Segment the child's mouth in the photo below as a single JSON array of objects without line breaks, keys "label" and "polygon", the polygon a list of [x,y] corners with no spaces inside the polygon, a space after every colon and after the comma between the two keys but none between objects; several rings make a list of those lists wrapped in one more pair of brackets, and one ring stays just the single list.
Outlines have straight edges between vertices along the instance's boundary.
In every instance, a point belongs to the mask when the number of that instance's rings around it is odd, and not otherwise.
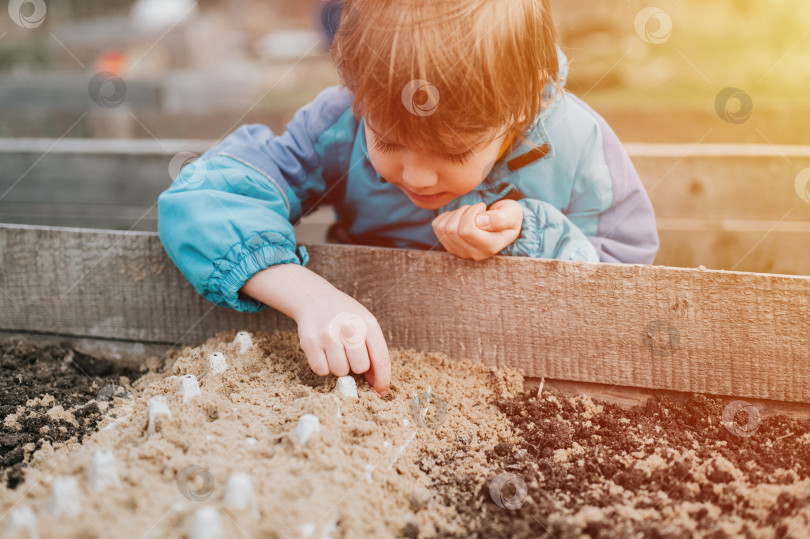
[{"label": "child's mouth", "polygon": [[412,198],[419,201],[426,202],[434,201],[446,195],[446,192],[443,192],[436,194],[428,196],[419,195],[403,187],[403,190]]}]

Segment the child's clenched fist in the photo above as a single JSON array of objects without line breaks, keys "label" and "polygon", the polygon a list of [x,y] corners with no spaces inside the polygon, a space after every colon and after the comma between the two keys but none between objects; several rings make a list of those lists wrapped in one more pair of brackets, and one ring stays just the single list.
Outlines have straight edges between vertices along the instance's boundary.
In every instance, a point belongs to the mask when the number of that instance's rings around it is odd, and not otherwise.
[{"label": "child's clenched fist", "polygon": [[447,251],[461,258],[479,261],[486,259],[498,253],[519,238],[522,229],[523,213],[522,206],[514,200],[505,199],[495,202],[488,210],[483,202],[471,206],[465,205],[453,211],[440,214],[432,223],[435,234]]}]

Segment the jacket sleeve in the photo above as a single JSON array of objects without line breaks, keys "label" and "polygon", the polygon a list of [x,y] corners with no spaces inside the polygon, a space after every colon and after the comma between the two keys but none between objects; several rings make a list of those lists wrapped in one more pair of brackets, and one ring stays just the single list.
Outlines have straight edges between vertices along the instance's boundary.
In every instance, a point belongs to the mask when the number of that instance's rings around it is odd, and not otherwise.
[{"label": "jacket sleeve", "polygon": [[[589,217],[596,214],[598,226],[585,229],[589,240],[597,250],[600,261],[614,263],[653,264],[659,247],[659,240],[654,211],[646,190],[634,166],[618,138],[604,119],[576,96],[569,95],[570,99],[579,104],[595,121],[595,128],[589,140],[579,164],[575,191],[578,195],[566,211],[566,215],[575,222],[594,223]],[[608,185],[607,189],[597,197],[581,196],[595,185]],[[585,201],[589,199],[601,198],[610,202],[597,209]]]},{"label": "jacket sleeve", "polygon": [[160,239],[170,258],[198,292],[214,304],[246,312],[258,312],[267,306],[239,292],[243,285],[256,273],[273,265],[291,263],[306,265],[309,257],[304,248],[296,246],[293,224],[306,212],[325,200],[329,190],[324,179],[324,149],[321,136],[351,104],[351,96],[343,88],[335,87],[323,92],[311,103],[298,111],[282,135],[277,136],[267,127],[259,124],[242,126],[196,160],[183,167],[171,185],[158,199],[158,226]]},{"label": "jacket sleeve", "polygon": [[618,139],[604,120],[576,97],[567,96],[583,107],[584,111],[592,117],[592,127],[587,137],[581,140],[580,155],[572,172],[573,179],[569,206],[561,210],[546,202],[534,199],[523,199],[519,201],[524,210],[523,227],[520,237],[500,254],[598,262],[651,264],[655,258],[659,244],[653,208],[638,174]]},{"label": "jacket sleeve", "polygon": [[541,200],[526,198],[517,201],[523,209],[523,218],[521,234],[518,239],[499,253],[503,255],[599,262],[599,257],[595,248],[582,231],[561,212],[551,204]]}]

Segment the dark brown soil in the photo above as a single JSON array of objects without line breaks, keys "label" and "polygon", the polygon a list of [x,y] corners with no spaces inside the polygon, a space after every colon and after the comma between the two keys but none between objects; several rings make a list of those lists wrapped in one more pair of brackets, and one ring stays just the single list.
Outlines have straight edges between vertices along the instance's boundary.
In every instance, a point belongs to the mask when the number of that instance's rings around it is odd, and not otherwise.
[{"label": "dark brown soil", "polygon": [[[736,436],[721,423],[724,406],[720,401],[696,394],[682,405],[664,398],[653,398],[644,405],[629,410],[601,402],[602,412],[591,415],[592,407],[581,400],[543,394],[542,398],[527,392],[517,399],[498,402],[498,406],[509,418],[522,439],[518,444],[500,443],[488,456],[492,474],[483,487],[476,490],[476,477],[461,477],[433,486],[444,498],[443,503],[457,506],[466,516],[469,528],[463,537],[613,537],[619,536],[688,538],[695,535],[718,538],[736,535],[781,537],[803,535],[808,529],[784,522],[807,508],[807,490],[794,487],[810,478],[810,421],[781,417],[763,418],[753,436]],[[491,490],[495,476],[506,472],[520,478],[503,486],[502,499],[517,501],[518,508],[497,506]],[[784,490],[766,502],[751,492],[762,484],[791,485],[793,494]],[[467,449],[463,438],[435,462],[452,469],[454,456]],[[727,522],[736,516],[743,522],[732,535]],[[745,424],[745,413],[738,413],[734,419],[740,425]],[[517,491],[520,482],[526,485],[525,495]],[[651,467],[646,459],[654,455],[656,465]],[[627,517],[638,511],[642,518]]]},{"label": "dark brown soil", "polygon": [[0,475],[10,488],[16,488],[24,479],[24,469],[31,455],[46,443],[53,445],[75,438],[80,442],[88,434],[95,431],[103,413],[115,413],[108,404],[116,397],[125,397],[127,384],[139,376],[138,369],[119,365],[112,361],[82,353],[65,344],[36,345],[24,339],[8,339],[0,342]]}]

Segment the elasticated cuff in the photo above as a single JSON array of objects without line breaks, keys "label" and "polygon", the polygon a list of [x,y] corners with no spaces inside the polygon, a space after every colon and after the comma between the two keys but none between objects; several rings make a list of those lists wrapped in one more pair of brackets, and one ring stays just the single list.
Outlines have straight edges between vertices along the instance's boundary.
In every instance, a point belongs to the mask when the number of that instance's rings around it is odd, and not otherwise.
[{"label": "elasticated cuff", "polygon": [[234,309],[238,311],[252,313],[264,310],[268,306],[263,303],[238,292],[250,278],[258,272],[274,265],[292,263],[306,266],[309,256],[305,248],[289,241],[285,236],[275,232],[263,232],[254,234],[242,242],[231,247],[224,257],[214,261],[214,269],[204,287],[204,296],[214,304]]},{"label": "elasticated cuff", "polygon": [[502,250],[499,255],[516,256],[537,257],[539,253],[544,253],[544,236],[543,231],[546,227],[545,211],[541,217],[532,207],[518,201],[523,208],[523,217],[521,234],[514,242]]}]

